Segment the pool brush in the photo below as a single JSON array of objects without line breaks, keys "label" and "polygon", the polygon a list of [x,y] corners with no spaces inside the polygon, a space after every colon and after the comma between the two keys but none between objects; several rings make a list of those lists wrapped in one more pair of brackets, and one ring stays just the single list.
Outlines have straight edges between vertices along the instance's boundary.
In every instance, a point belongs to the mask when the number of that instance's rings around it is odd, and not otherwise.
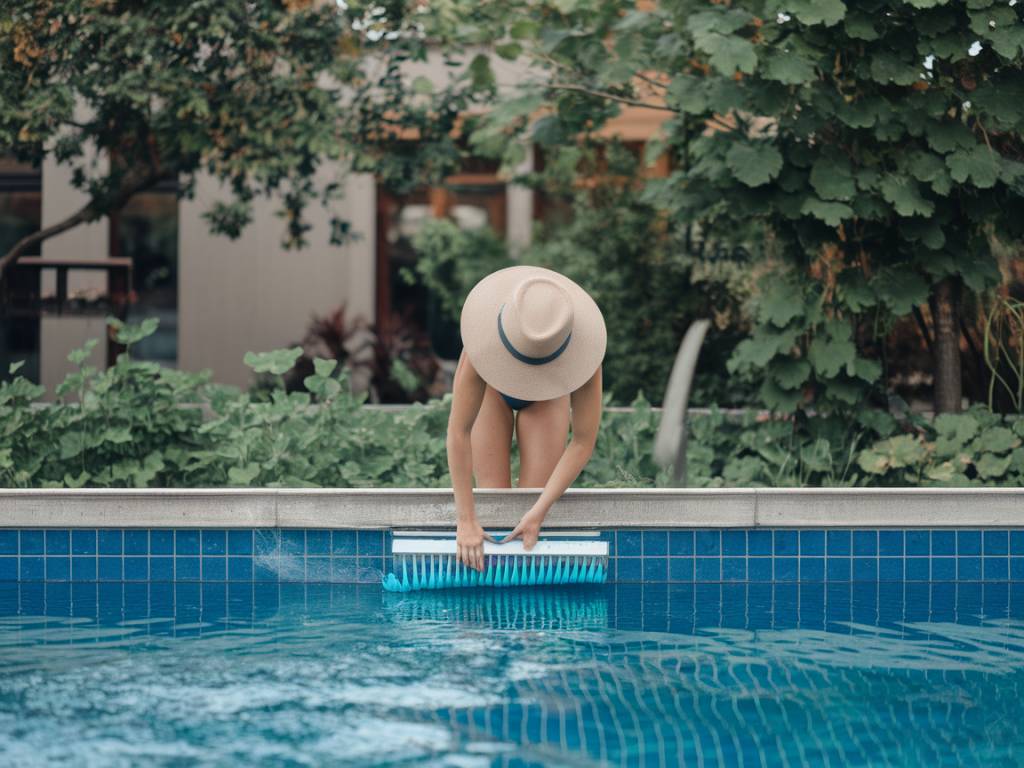
[{"label": "pool brush", "polygon": [[465,587],[504,587],[604,583],[607,579],[608,543],[599,538],[598,532],[543,533],[531,551],[526,551],[519,540],[506,543],[484,542],[484,569],[477,572],[456,560],[456,538],[454,534],[434,534],[393,532],[392,553],[393,572],[383,577],[383,589],[394,592]]}]

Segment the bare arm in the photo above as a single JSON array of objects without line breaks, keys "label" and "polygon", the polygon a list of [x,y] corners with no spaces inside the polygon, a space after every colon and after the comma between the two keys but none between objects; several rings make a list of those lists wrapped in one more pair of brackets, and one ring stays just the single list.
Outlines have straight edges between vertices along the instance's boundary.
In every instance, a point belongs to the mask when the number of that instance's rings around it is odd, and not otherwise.
[{"label": "bare arm", "polygon": [[531,549],[536,542],[541,525],[551,507],[575,480],[590,459],[595,446],[602,413],[602,387],[601,366],[590,379],[571,395],[572,438],[552,472],[540,496],[513,532],[505,539],[522,538],[525,549]]},{"label": "bare arm", "polygon": [[482,542],[485,535],[476,518],[473,494],[472,454],[470,436],[484,397],[486,385],[463,352],[460,356],[453,382],[453,396],[446,437],[447,456],[454,494],[457,519],[457,559],[480,570],[483,564]]}]

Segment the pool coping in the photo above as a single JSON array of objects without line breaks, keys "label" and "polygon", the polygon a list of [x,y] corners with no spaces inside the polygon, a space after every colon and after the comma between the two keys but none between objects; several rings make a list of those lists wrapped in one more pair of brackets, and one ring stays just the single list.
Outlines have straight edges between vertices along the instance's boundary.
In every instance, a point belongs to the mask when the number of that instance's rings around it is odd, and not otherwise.
[{"label": "pool coping", "polygon": [[[1024,488],[569,488],[553,506],[544,525],[548,528],[750,528],[767,527],[858,528],[1024,527]],[[0,528],[307,528],[386,529],[397,528],[452,529],[454,520],[454,500],[451,488],[391,488],[307,489],[303,488],[87,489],[0,489]],[[512,527],[540,494],[541,488],[473,489],[478,518],[484,527]]]}]

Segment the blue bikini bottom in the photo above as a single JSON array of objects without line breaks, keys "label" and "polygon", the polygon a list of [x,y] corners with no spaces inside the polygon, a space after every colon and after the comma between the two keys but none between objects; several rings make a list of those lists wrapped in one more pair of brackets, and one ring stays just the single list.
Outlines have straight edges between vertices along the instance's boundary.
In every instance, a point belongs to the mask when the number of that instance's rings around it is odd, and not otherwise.
[{"label": "blue bikini bottom", "polygon": [[515,398],[499,392],[502,397],[513,410],[518,410],[526,407],[537,401],[526,400]]}]

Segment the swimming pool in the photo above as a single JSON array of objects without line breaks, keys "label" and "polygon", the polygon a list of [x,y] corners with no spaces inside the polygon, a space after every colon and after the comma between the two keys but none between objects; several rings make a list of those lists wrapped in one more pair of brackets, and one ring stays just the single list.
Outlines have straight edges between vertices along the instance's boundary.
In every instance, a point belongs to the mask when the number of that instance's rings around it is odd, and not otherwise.
[{"label": "swimming pool", "polygon": [[1014,765],[1024,757],[1024,583],[895,582],[622,584],[568,588],[470,590],[394,595],[375,585],[236,582],[3,583],[0,591],[0,763],[11,765],[74,764],[413,765]]}]

